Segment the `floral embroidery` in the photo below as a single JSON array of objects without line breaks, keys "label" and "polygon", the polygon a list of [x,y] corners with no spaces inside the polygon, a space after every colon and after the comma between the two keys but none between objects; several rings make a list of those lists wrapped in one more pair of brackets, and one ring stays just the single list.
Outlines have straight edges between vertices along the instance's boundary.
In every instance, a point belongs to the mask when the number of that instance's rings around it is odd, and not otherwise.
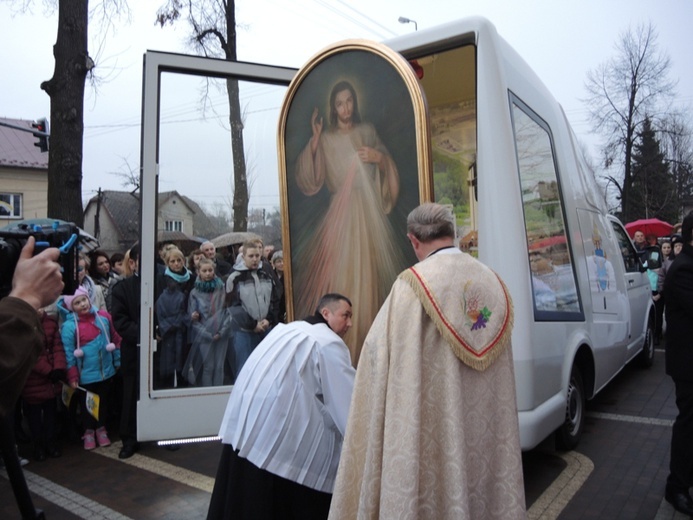
[{"label": "floral embroidery", "polygon": [[492,313],[490,309],[486,306],[482,307],[481,298],[481,293],[476,289],[470,289],[471,280],[465,284],[465,290],[463,296],[465,308],[466,320],[467,324],[471,329],[473,331],[485,328]]}]

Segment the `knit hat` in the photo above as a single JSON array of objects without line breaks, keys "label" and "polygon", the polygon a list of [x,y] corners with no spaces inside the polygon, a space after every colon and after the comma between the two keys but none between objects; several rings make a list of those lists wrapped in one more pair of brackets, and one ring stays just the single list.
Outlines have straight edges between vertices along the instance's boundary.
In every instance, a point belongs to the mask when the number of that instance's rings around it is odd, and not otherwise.
[{"label": "knit hat", "polygon": [[91,303],[87,290],[80,286],[77,289],[73,295],[67,295],[63,297],[63,299],[65,306],[68,310],[72,311],[72,305],[75,298],[82,296],[86,296]]}]

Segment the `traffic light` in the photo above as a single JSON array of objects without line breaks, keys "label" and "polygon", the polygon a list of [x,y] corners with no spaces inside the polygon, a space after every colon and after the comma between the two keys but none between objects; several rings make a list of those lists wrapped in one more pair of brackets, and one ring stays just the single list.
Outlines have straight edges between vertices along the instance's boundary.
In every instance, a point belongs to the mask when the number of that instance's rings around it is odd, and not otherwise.
[{"label": "traffic light", "polygon": [[41,152],[47,152],[49,148],[49,126],[48,122],[46,118],[42,118],[32,123],[32,127],[37,129],[31,133],[39,140],[33,145],[39,147]]}]

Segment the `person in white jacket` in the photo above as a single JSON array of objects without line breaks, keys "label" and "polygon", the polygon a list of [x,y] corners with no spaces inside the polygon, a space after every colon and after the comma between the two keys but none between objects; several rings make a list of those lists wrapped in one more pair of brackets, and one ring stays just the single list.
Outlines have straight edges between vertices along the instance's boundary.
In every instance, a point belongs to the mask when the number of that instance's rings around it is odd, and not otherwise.
[{"label": "person in white jacket", "polygon": [[346,426],[355,375],[348,348],[342,338],[352,325],[352,305],[348,298],[339,294],[327,294],[322,297],[313,316],[288,324],[278,324],[254,350],[241,370],[230,397],[219,433],[224,445],[208,513],[208,519],[225,518],[261,520],[266,519],[326,519],[328,514]]}]

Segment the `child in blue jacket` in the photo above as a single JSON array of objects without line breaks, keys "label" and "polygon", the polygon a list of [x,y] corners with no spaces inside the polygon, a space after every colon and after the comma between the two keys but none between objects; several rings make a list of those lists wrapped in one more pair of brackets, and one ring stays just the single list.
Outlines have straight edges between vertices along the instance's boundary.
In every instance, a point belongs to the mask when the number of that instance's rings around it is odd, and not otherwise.
[{"label": "child in blue jacket", "polygon": [[95,449],[97,441],[99,446],[107,446],[111,443],[105,427],[105,421],[108,415],[114,376],[120,365],[120,337],[113,327],[111,317],[108,313],[93,306],[86,291],[80,286],[73,296],[65,296],[58,305],[60,310],[66,315],[61,332],[67,363],[67,376],[69,384],[74,388],[81,387],[98,395],[100,400],[98,420],[87,412],[86,399],[86,392],[79,391],[82,401],[82,412],[85,431],[83,438],[85,450]]}]

